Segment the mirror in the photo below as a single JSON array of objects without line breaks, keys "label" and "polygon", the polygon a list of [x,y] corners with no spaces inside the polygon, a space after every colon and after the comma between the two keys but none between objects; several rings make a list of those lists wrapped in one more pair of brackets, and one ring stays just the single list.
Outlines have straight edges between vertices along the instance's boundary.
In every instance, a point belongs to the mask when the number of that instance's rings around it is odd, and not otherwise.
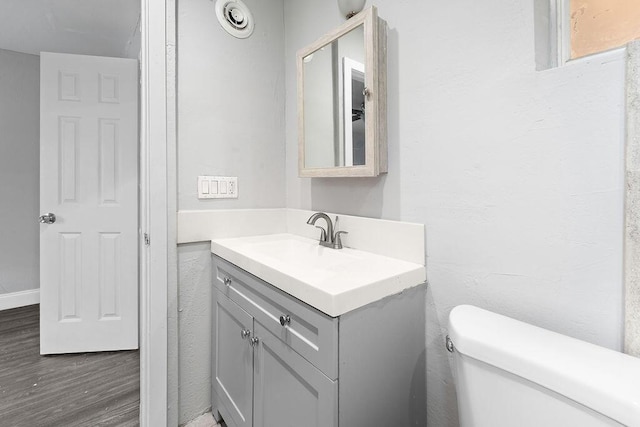
[{"label": "mirror", "polygon": [[387,171],[386,138],[386,23],[377,16],[376,7],[371,7],[352,18],[339,28],[326,35],[308,47],[299,51],[297,56],[298,78],[299,175],[303,177],[376,176]]}]

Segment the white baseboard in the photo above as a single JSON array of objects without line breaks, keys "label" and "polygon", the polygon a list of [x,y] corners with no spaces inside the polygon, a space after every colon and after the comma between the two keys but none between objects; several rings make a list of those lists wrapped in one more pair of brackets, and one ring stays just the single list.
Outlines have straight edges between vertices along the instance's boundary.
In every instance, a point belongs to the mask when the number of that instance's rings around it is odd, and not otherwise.
[{"label": "white baseboard", "polygon": [[0,294],[0,311],[15,308],[21,307],[29,305],[38,304],[40,300],[40,294],[39,289],[29,290],[23,291],[4,294]]}]

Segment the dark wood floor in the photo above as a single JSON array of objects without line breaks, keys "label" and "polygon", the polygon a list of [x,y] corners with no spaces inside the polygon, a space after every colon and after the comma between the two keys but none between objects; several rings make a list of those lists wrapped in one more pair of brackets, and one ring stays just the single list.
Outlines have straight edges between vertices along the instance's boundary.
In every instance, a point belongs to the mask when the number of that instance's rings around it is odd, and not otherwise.
[{"label": "dark wood floor", "polygon": [[0,426],[15,427],[58,427],[139,426],[139,351],[92,353],[70,355],[39,356],[39,305],[0,311]]}]

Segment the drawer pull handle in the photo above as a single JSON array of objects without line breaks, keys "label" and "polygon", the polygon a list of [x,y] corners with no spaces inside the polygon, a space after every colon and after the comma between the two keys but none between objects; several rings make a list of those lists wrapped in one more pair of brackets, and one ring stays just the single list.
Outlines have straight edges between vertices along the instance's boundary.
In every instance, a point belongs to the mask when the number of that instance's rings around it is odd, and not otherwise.
[{"label": "drawer pull handle", "polygon": [[250,345],[254,347],[258,345],[260,340],[259,339],[258,337],[254,337],[250,338]]},{"label": "drawer pull handle", "polygon": [[251,333],[251,331],[247,329],[242,329],[241,332],[241,337],[242,339],[246,339],[250,337]]},{"label": "drawer pull handle", "polygon": [[290,315],[281,315],[279,319],[280,321],[281,326],[289,325],[291,322],[291,320]]},{"label": "drawer pull handle", "polygon": [[227,277],[224,277],[223,281],[226,286],[230,286],[231,284],[231,278]]}]

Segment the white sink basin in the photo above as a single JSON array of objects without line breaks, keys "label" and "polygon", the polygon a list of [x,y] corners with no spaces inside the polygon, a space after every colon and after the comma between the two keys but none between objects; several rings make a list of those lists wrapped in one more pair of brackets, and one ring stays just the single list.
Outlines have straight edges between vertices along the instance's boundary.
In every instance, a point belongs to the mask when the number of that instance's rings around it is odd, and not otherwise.
[{"label": "white sink basin", "polygon": [[337,250],[320,246],[317,241],[313,240],[296,237],[292,235],[281,235],[268,236],[264,241],[260,241],[252,244],[251,250],[255,253],[275,261],[293,263],[299,267],[305,269],[320,269],[325,270],[332,269],[356,262],[365,258],[354,251],[346,250]]},{"label": "white sink basin", "polygon": [[212,252],[282,290],[327,314],[334,317],[414,286],[424,283],[426,279],[425,266],[367,252],[346,248],[338,250],[320,246],[317,241],[290,234],[275,234],[269,235],[212,240]]}]

